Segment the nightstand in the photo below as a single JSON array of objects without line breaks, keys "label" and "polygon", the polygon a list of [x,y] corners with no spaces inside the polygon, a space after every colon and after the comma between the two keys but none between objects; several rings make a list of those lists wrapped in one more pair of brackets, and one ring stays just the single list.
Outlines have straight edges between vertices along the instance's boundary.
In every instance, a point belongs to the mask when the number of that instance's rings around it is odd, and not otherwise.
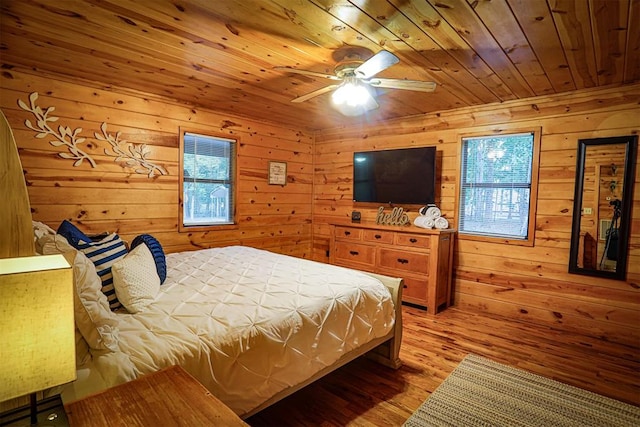
[{"label": "nightstand", "polygon": [[[60,395],[55,395],[38,401],[38,423],[34,426],[51,427],[68,427],[68,422]],[[30,406],[26,405],[0,414],[0,426],[7,427],[28,427],[32,426],[30,419]]]},{"label": "nightstand", "polygon": [[174,366],[146,375],[130,382],[119,385],[85,398],[65,405],[70,427],[131,426],[192,426],[209,425],[232,426],[248,426],[237,415],[214,396],[192,376],[179,366]]}]

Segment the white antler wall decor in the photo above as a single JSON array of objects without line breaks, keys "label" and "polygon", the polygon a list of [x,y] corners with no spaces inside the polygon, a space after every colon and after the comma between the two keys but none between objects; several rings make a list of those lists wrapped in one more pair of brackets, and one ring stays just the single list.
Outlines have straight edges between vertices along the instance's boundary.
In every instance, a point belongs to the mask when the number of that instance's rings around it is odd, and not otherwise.
[{"label": "white antler wall decor", "polygon": [[[93,158],[77,146],[87,140],[80,136],[82,128],[71,129],[60,125],[56,131],[48,124],[56,121],[60,118],[48,115],[56,108],[50,107],[44,110],[35,104],[38,99],[38,92],[32,92],[29,97],[30,106],[18,99],[18,104],[21,108],[34,114],[37,120],[34,126],[29,119],[25,119],[25,125],[30,129],[36,132],[36,138],[44,138],[52,135],[56,140],[49,143],[55,147],[66,146],[70,153],[62,152],[57,155],[63,158],[75,160],[73,166],[80,166],[85,159],[94,169],[97,165]],[[132,168],[137,174],[146,174],[150,179],[157,174],[164,175],[168,174],[165,168],[150,161],[146,157],[152,152],[146,144],[131,143],[121,138],[121,132],[112,135],[107,132],[107,123],[103,122],[100,128],[102,133],[95,132],[94,136],[96,140],[109,143],[110,147],[104,149],[104,153],[112,158],[124,168]]]}]

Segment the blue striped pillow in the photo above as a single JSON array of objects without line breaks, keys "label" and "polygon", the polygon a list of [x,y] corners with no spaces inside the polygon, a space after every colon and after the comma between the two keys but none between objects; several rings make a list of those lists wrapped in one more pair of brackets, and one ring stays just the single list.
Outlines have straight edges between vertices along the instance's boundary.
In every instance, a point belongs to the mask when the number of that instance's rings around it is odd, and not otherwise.
[{"label": "blue striped pillow", "polygon": [[117,261],[123,258],[128,252],[125,244],[117,234],[114,233],[97,242],[80,240],[77,243],[76,248],[83,252],[94,264],[97,272],[102,282],[102,291],[107,297],[111,309],[114,310],[122,306],[116,296],[111,269],[112,265]]}]

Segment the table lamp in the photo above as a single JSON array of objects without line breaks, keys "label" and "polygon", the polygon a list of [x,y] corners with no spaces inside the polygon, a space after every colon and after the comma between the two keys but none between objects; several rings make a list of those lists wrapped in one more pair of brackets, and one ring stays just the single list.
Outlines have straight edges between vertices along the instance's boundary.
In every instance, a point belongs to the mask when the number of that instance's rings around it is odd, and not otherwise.
[{"label": "table lamp", "polygon": [[31,424],[37,424],[37,409],[36,392],[76,380],[73,296],[73,272],[63,255],[47,255],[26,257],[0,259],[0,402],[29,394],[31,395]]}]

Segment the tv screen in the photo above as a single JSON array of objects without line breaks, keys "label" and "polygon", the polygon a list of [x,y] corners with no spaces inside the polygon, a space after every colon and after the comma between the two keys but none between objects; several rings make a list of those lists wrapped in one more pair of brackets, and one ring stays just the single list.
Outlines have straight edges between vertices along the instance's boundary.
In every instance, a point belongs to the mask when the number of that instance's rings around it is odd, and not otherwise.
[{"label": "tv screen", "polygon": [[435,172],[436,156],[436,147],[431,147],[414,148],[359,152],[354,152],[353,173],[353,201],[358,202],[370,202],[400,204],[419,204],[423,205],[435,203],[435,194],[436,176]]}]

